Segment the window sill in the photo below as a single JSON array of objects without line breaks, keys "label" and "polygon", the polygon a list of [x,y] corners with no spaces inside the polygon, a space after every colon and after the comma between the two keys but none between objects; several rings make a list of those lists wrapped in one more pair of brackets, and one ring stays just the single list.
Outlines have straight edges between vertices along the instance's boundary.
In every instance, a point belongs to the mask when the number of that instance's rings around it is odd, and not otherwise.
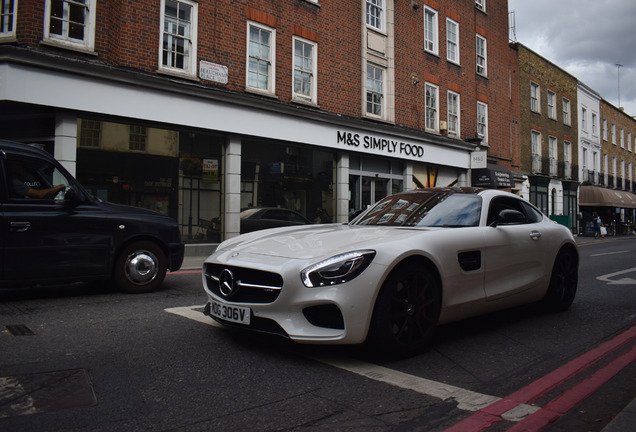
[{"label": "window sill", "polygon": [[98,55],[94,50],[83,45],[77,44],[72,43],[60,40],[60,41],[53,39],[44,39],[39,42],[43,45],[57,48],[69,50],[85,54],[96,56]]},{"label": "window sill", "polygon": [[245,88],[245,92],[274,99],[278,99],[277,95],[271,91],[259,89],[257,88],[246,86]]},{"label": "window sill", "polygon": [[292,103],[304,106],[315,108],[320,108],[320,107],[316,102],[302,99],[298,98],[292,98]]},{"label": "window sill", "polygon": [[170,69],[161,67],[157,69],[157,73],[170,76],[175,77],[186,79],[193,81],[200,81],[200,80],[197,76],[184,71],[174,69]]}]

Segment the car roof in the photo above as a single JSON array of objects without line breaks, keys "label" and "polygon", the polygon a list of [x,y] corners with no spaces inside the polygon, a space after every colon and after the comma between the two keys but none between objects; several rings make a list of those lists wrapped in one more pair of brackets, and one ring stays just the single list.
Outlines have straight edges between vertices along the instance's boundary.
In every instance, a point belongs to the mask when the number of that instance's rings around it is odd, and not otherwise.
[{"label": "car roof", "polygon": [[0,153],[7,151],[14,153],[19,153],[25,155],[44,157],[51,159],[54,159],[51,155],[41,148],[39,144],[28,144],[6,140],[4,139],[0,139]]}]

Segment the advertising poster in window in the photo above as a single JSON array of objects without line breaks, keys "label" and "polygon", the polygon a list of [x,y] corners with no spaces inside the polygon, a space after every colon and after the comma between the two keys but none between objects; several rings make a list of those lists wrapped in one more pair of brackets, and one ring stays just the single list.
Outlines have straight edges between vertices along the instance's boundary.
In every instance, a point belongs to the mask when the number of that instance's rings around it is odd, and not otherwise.
[{"label": "advertising poster in window", "polygon": [[218,160],[212,159],[203,159],[202,165],[203,171],[202,169],[203,181],[207,182],[216,183],[218,182],[218,171],[219,167]]}]

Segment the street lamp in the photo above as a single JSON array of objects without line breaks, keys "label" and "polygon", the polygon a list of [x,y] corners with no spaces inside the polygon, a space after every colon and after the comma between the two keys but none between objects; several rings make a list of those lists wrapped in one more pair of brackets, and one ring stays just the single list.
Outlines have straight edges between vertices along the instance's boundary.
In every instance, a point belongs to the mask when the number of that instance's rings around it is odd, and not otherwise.
[{"label": "street lamp", "polygon": [[618,76],[618,106],[619,110],[621,108],[620,95],[620,68],[625,66],[619,63],[616,63]]}]

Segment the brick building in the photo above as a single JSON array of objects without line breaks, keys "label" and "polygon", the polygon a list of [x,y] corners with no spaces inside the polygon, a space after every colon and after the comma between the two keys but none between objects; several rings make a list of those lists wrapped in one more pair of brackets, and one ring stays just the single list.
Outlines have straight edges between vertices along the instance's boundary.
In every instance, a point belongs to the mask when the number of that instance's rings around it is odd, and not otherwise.
[{"label": "brick building", "polygon": [[470,185],[512,188],[508,169],[520,164],[513,137],[518,116],[516,60],[508,45],[508,12],[506,0],[465,2],[372,0],[215,1],[173,0],[89,0],[8,2],[2,11],[0,31],[0,129],[2,138],[41,143],[73,172],[95,195],[108,200],[157,209],[178,218],[187,240],[219,240],[239,233],[238,212],[248,206],[275,206],[291,208],[313,218],[318,207],[325,209],[333,221],[344,222],[351,213],[390,193],[422,185]]},{"label": "brick building", "polygon": [[521,164],[517,172],[524,184],[521,194],[549,216],[565,217],[564,223],[575,229],[578,210],[577,195],[579,183],[578,116],[578,82],[576,78],[521,44],[515,42],[511,47],[518,53],[519,71],[519,99],[520,113],[519,120],[520,158]]}]

